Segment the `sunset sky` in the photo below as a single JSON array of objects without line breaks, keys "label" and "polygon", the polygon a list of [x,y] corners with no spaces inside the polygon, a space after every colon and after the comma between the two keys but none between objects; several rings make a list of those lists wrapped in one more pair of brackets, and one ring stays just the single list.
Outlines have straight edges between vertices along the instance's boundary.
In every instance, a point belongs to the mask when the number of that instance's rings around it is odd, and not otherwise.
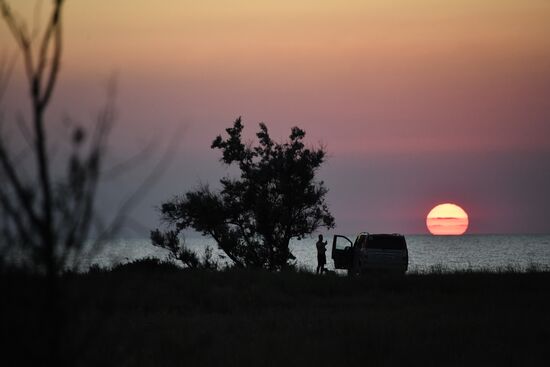
[{"label": "sunset sky", "polygon": [[[457,203],[469,213],[469,233],[550,233],[550,4],[549,0],[315,0],[231,0],[98,1],[68,0],[64,17],[65,40],[62,72],[49,118],[58,138],[63,138],[61,119],[65,116],[88,122],[103,101],[105,81],[113,74],[117,76],[119,120],[111,141],[110,161],[116,162],[131,155],[152,140],[164,142],[182,126],[184,132],[175,158],[162,179],[137,208],[133,217],[146,228],[158,225],[154,206],[203,182],[214,182],[228,171],[218,162],[218,152],[209,149],[212,139],[241,115],[250,138],[257,131],[257,122],[265,122],[275,138],[284,139],[295,124],[306,130],[309,144],[325,144],[330,156],[320,175],[329,189],[328,199],[340,233],[381,232],[427,233],[425,216],[437,203]],[[22,68],[15,69],[2,108],[10,119],[19,111],[27,111]],[[105,198],[123,197],[150,167],[150,161],[126,176],[106,183]],[[13,8],[32,23],[36,0],[11,1]],[[0,53],[11,56],[16,47],[3,23],[0,29]],[[50,2],[42,0],[41,13],[46,16]]]}]

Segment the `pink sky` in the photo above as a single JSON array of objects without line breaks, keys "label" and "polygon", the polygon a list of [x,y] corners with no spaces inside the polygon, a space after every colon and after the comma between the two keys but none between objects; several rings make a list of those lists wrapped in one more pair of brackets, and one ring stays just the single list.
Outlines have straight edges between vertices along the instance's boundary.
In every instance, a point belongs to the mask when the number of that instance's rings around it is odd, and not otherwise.
[{"label": "pink sky", "polygon": [[[305,1],[301,0],[255,1],[250,0],[226,1],[76,1],[67,1],[65,17],[65,48],[61,78],[50,117],[53,121],[66,114],[86,121],[101,103],[103,82],[114,72],[118,75],[120,117],[112,154],[117,157],[127,156],[152,138],[167,139],[181,124],[187,128],[175,162],[160,183],[136,212],[136,219],[148,226],[156,225],[156,215],[150,208],[164,199],[193,187],[199,181],[213,181],[225,172],[209,148],[211,140],[240,115],[251,137],[260,121],[265,121],[275,137],[286,137],[291,126],[298,125],[306,130],[310,143],[325,143],[331,158],[321,174],[330,190],[329,198],[340,232],[379,231],[425,233],[425,215],[436,203],[451,201],[463,206],[471,216],[469,232],[550,232],[546,211],[550,203],[548,161],[550,157],[550,2],[542,0]],[[14,74],[3,105],[8,117],[24,109],[24,86],[19,68]],[[11,1],[22,16],[32,19],[34,0]],[[0,51],[7,55],[15,49],[4,25],[0,29]],[[131,183],[110,183],[107,192],[115,193]],[[44,0],[41,12],[46,13],[48,2]]]}]

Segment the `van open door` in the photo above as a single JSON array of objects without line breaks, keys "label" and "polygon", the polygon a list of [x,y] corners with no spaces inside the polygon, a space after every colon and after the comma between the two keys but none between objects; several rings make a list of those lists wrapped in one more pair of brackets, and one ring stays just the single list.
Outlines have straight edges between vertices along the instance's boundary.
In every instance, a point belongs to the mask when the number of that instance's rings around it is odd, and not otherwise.
[{"label": "van open door", "polygon": [[334,264],[335,269],[349,269],[352,267],[353,255],[353,250],[352,252],[353,245],[352,241],[346,237],[341,235],[336,235],[333,237],[332,252],[332,257]]}]

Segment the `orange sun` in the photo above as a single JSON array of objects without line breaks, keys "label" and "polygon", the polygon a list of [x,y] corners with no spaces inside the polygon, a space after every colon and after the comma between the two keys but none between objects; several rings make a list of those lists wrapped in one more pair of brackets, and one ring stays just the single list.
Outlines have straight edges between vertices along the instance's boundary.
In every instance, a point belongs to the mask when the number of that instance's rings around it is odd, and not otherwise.
[{"label": "orange sun", "polygon": [[468,215],[460,206],[449,203],[445,203],[436,206],[427,214],[426,223],[428,229],[432,235],[461,235],[465,233],[469,224]]}]

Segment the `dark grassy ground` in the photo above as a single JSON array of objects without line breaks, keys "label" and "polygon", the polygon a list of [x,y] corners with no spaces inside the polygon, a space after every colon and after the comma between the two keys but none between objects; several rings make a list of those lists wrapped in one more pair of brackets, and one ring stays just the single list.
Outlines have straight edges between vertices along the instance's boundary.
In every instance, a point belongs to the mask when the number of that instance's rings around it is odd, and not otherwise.
[{"label": "dark grassy ground", "polygon": [[[70,365],[155,366],[203,365],[228,366],[252,365],[256,366],[355,365],[385,366],[396,365],[444,366],[540,366],[550,363],[550,272],[461,273],[352,278],[330,275],[320,276],[304,273],[222,272],[186,271],[167,265],[150,266],[146,262],[82,275],[68,275],[63,278],[63,295],[62,353]],[[39,279],[15,274],[3,274],[1,280],[1,325],[5,365],[41,364],[45,354],[42,295],[45,288]]]}]

